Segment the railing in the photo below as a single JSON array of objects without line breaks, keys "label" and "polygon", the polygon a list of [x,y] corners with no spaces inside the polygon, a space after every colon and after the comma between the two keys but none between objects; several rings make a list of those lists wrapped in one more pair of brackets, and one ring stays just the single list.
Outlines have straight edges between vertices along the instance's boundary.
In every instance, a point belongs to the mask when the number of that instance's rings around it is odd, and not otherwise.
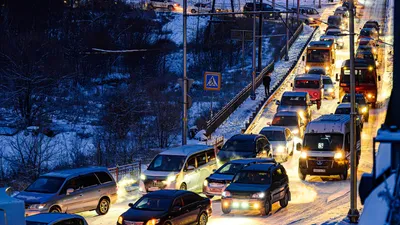
[{"label": "railing", "polygon": [[131,179],[135,181],[139,181],[141,172],[141,162],[136,162],[138,163],[126,164],[128,165],[117,166],[112,168],[108,168],[109,171],[112,176],[117,183],[123,179]]},{"label": "railing", "polygon": [[[293,46],[292,45],[301,33],[302,32],[304,27],[303,22],[298,28],[293,35],[289,40],[289,46]],[[280,54],[280,58],[282,59],[286,54],[286,46],[285,46],[281,49]]]},{"label": "railing", "polygon": [[[243,89],[229,102],[217,113],[208,121],[207,120],[206,136],[210,136],[235,110],[248,98],[251,92],[252,88],[252,84],[250,83]],[[255,83],[255,87],[258,88],[262,82],[263,76],[268,72],[273,70],[274,62],[269,63],[260,73],[256,78]],[[291,46],[303,30],[303,23],[297,29],[292,37],[289,41],[289,46]],[[281,53],[284,50],[285,46],[281,49]]]}]

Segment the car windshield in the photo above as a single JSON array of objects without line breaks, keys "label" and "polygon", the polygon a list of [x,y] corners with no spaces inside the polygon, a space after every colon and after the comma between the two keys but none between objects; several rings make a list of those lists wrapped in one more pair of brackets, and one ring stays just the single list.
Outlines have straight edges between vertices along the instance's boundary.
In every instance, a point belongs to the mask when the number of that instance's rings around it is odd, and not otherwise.
[{"label": "car windshield", "polygon": [[[360,105],[364,105],[366,104],[366,100],[365,99],[363,96],[356,95],[356,103]],[[348,102],[350,102],[351,101],[350,96],[351,95],[345,95],[342,100],[343,103]]]},{"label": "car windshield", "polygon": [[[340,25],[340,20],[337,18],[330,18],[332,17],[328,18],[328,23],[329,25],[333,25],[337,26]],[[336,12],[338,13],[334,13],[337,14],[341,12]]]},{"label": "car windshield", "polygon": [[250,139],[246,140],[239,140],[231,139],[227,141],[222,148],[221,151],[240,152],[253,152],[255,148],[255,143],[254,141]]},{"label": "car windshield", "polygon": [[301,88],[316,89],[320,88],[319,80],[295,80],[295,88]]},{"label": "car windshield", "polygon": [[262,134],[267,137],[268,140],[271,141],[285,141],[285,136],[283,131],[279,131],[265,130],[261,130],[260,134]]},{"label": "car windshield", "polygon": [[349,115],[351,111],[351,108],[337,108],[335,112],[335,114],[342,114]]},{"label": "car windshield", "polygon": [[374,55],[367,51],[357,51],[356,58],[364,59],[369,60],[374,60]]},{"label": "car windshield", "polygon": [[149,165],[147,170],[156,171],[166,171],[170,172],[175,171],[180,171],[182,168],[185,162],[185,156],[167,155],[157,155]]},{"label": "car windshield", "polygon": [[45,177],[40,177],[26,189],[24,190],[28,192],[48,193],[56,193],[60,188],[63,183],[64,183],[65,179],[66,178],[56,177],[51,177],[43,176]]},{"label": "car windshield", "polygon": [[297,117],[293,116],[275,116],[272,122],[272,125],[279,126],[297,126],[298,124]]},{"label": "car windshield", "polygon": [[145,196],[141,198],[141,199],[137,201],[133,207],[135,209],[141,210],[158,211],[167,211],[169,208],[172,202],[172,199],[168,198],[164,198],[154,197],[153,196],[147,197]]},{"label": "car windshield", "polygon": [[281,100],[280,104],[284,106],[306,106],[306,101],[305,97],[297,96],[283,96]]},{"label": "car windshield", "polygon": [[216,171],[216,173],[221,174],[233,175],[235,174],[242,169],[244,165],[239,163],[226,163],[220,168]]},{"label": "car windshield", "polygon": [[325,70],[317,68],[311,68],[308,72],[309,74],[313,74],[326,75]]},{"label": "car windshield", "polygon": [[271,175],[269,172],[259,171],[240,171],[234,178],[233,183],[253,184],[270,184],[271,180]]},{"label": "car windshield", "polygon": [[315,49],[313,50],[308,50],[307,53],[307,62],[329,62],[330,60],[330,52],[329,50],[325,50]]},{"label": "car windshield", "polygon": [[315,134],[309,133],[304,135],[304,147],[305,149],[322,151],[330,151],[335,150],[342,149],[343,145],[343,134]]},{"label": "car windshield", "polygon": [[324,86],[326,84],[333,84],[332,80],[329,78],[324,78],[323,81]]},{"label": "car windshield", "polygon": [[310,15],[315,15],[319,14],[317,10],[315,9],[310,9],[306,10],[307,14]]},{"label": "car windshield", "polygon": [[[375,76],[374,75],[376,71],[375,70],[372,66],[369,67],[372,69],[356,69],[355,71],[356,85],[359,84],[376,84]],[[342,73],[341,80],[342,83],[350,83],[350,69],[346,67],[345,69],[342,69]]]},{"label": "car windshield", "polygon": [[362,29],[360,32],[360,36],[367,36],[367,37],[371,36],[371,32],[372,33],[370,30]]},{"label": "car windshield", "polygon": [[327,31],[326,34],[327,35],[334,36],[339,35],[342,33],[339,31],[329,30],[331,31]]}]

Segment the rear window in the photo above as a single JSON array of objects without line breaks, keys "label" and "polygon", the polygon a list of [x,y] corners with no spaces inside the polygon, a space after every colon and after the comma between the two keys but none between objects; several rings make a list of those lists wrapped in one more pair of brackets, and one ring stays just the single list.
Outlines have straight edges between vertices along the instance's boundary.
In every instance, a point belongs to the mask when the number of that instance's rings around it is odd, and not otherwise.
[{"label": "rear window", "polygon": [[112,181],[112,177],[111,179],[110,175],[105,172],[97,172],[95,173],[98,178],[99,179],[101,183],[105,183],[110,182]]},{"label": "rear window", "polygon": [[321,86],[320,85],[318,80],[296,80],[295,83],[295,88],[306,88],[317,89]]},{"label": "rear window", "polygon": [[333,84],[332,80],[329,78],[324,78],[323,80],[323,84]]}]

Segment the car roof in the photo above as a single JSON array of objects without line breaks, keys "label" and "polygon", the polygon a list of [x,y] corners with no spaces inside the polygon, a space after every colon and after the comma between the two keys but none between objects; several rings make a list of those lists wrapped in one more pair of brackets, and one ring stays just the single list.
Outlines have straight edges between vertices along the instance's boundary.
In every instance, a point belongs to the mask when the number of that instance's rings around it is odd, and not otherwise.
[{"label": "car roof", "polygon": [[233,160],[227,163],[236,163],[240,164],[257,163],[276,163],[275,159],[271,158],[247,158],[243,159],[239,159]]},{"label": "car roof", "polygon": [[158,154],[161,155],[171,155],[184,156],[188,156],[194,153],[195,153],[213,148],[214,147],[206,145],[202,145],[198,144],[200,145],[187,145],[176,147],[170,148],[165,150]]},{"label": "car roof", "polygon": [[175,197],[183,195],[184,194],[191,193],[193,192],[182,190],[158,190],[160,191],[150,192],[145,196],[162,197]]},{"label": "car roof", "polygon": [[321,76],[320,74],[300,74],[302,75],[297,75],[295,78],[295,80],[306,80],[304,79],[311,80],[319,80],[321,79],[320,75]]},{"label": "car roof", "polygon": [[[346,102],[344,103],[340,103],[337,108],[350,108],[351,107],[351,103],[350,102]],[[357,108],[357,103],[356,106]]]},{"label": "car roof", "polygon": [[275,116],[298,116],[297,112],[291,111],[280,111],[276,113]]},{"label": "car roof", "polygon": [[[362,59],[356,58],[355,61],[355,67],[367,67],[371,66],[375,67],[375,62],[373,62],[369,60]],[[350,67],[350,60],[346,60],[343,62],[343,66],[348,67]]]},{"label": "car roof", "polygon": [[244,171],[265,171],[265,172],[270,170],[271,168],[275,167],[275,164],[265,164],[262,163],[258,164],[253,164],[246,167],[241,170]]},{"label": "car roof", "polygon": [[[356,93],[355,96],[357,97],[361,97],[365,98],[365,95],[362,93]],[[349,96],[350,96],[350,93],[345,93],[344,97]]]},{"label": "car roof", "polygon": [[283,96],[287,96],[300,97],[306,97],[308,93],[306,92],[297,92],[291,91],[287,91],[283,93]]},{"label": "car roof", "polygon": [[331,31],[341,32],[340,28],[334,27],[330,28],[329,27],[326,31],[326,32]]},{"label": "car roof", "polygon": [[95,172],[108,172],[108,169],[105,167],[82,167],[84,168],[79,168],[63,170],[55,171],[47,173],[41,176],[57,177],[61,177],[66,178],[72,176],[76,176],[81,174],[85,174]]},{"label": "car roof", "polygon": [[259,132],[266,131],[280,131],[284,132],[287,128],[282,126],[269,126],[262,128],[263,129]]},{"label": "car roof", "polygon": [[233,136],[227,141],[234,140],[254,140],[259,137],[263,137],[263,135],[257,134],[238,134]]},{"label": "car roof", "polygon": [[322,75],[322,78],[328,80],[326,79],[332,80],[330,76],[324,75]]},{"label": "car roof", "polygon": [[332,44],[332,42],[328,41],[313,41],[309,43],[308,47],[330,47]]},{"label": "car roof", "polygon": [[325,68],[318,66],[311,66],[309,70],[321,70],[326,71]]},{"label": "car roof", "polygon": [[59,213],[40,213],[42,214],[38,214],[26,217],[27,222],[28,221],[44,223],[49,223],[56,222],[61,220],[68,219],[77,218],[84,219],[83,217],[75,214]]}]

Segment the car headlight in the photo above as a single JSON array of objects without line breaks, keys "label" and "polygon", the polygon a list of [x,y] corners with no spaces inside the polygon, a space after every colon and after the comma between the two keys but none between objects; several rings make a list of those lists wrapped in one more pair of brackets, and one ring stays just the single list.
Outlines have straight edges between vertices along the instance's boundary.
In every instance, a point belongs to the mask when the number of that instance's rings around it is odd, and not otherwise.
[{"label": "car headlight", "polygon": [[302,150],[300,157],[300,158],[305,159],[307,158],[307,153],[303,151]]},{"label": "car headlight", "polygon": [[124,217],[120,216],[118,218],[118,224],[122,224],[121,225],[123,224],[123,218]]},{"label": "car headlight", "polygon": [[337,40],[337,42],[342,43],[344,42],[342,38],[341,38]]},{"label": "car headlight", "polygon": [[376,54],[377,50],[375,49],[373,49],[373,53]]},{"label": "car headlight", "polygon": [[29,205],[29,209],[37,210],[41,210],[41,209],[45,208],[46,204],[34,204],[30,206]]},{"label": "car headlight", "polygon": [[222,197],[226,198],[227,197],[231,197],[231,193],[228,191],[223,191],[222,193]]},{"label": "car headlight", "polygon": [[368,109],[366,108],[368,107],[363,107],[362,109],[362,113],[366,113]]},{"label": "car headlight", "polygon": [[299,132],[299,130],[297,129],[293,129],[292,132],[294,134],[298,134]]},{"label": "car headlight", "polygon": [[276,150],[278,153],[284,153],[286,149],[284,146],[278,146]]},{"label": "car headlight", "polygon": [[328,88],[328,92],[331,93],[334,91],[333,88]]},{"label": "car headlight", "polygon": [[310,66],[306,66],[305,70],[306,68],[306,71],[308,71],[310,70]]},{"label": "car headlight", "polygon": [[310,21],[314,21],[314,18],[309,18]]},{"label": "car headlight", "polygon": [[146,175],[142,174],[140,176],[141,181],[142,180],[146,180]]},{"label": "car headlight", "polygon": [[342,159],[343,157],[343,153],[341,152],[336,152],[334,156],[334,159]]},{"label": "car headlight", "polygon": [[172,176],[168,176],[166,181],[169,183],[174,182],[176,179],[176,175],[170,175]]},{"label": "car headlight", "polygon": [[263,192],[258,192],[260,193],[256,193],[252,195],[252,198],[256,198],[261,199],[265,197],[265,193]]},{"label": "car headlight", "polygon": [[153,219],[149,220],[146,224],[147,225],[155,225],[159,223],[160,221],[160,219]]},{"label": "car headlight", "polygon": [[203,184],[204,186],[208,186],[208,180],[204,180]]},{"label": "car headlight", "polygon": [[302,111],[298,111],[299,116],[302,118],[304,118],[304,111],[300,110]]},{"label": "car headlight", "polygon": [[327,67],[326,65],[325,70],[328,71],[329,69],[328,65]]}]

